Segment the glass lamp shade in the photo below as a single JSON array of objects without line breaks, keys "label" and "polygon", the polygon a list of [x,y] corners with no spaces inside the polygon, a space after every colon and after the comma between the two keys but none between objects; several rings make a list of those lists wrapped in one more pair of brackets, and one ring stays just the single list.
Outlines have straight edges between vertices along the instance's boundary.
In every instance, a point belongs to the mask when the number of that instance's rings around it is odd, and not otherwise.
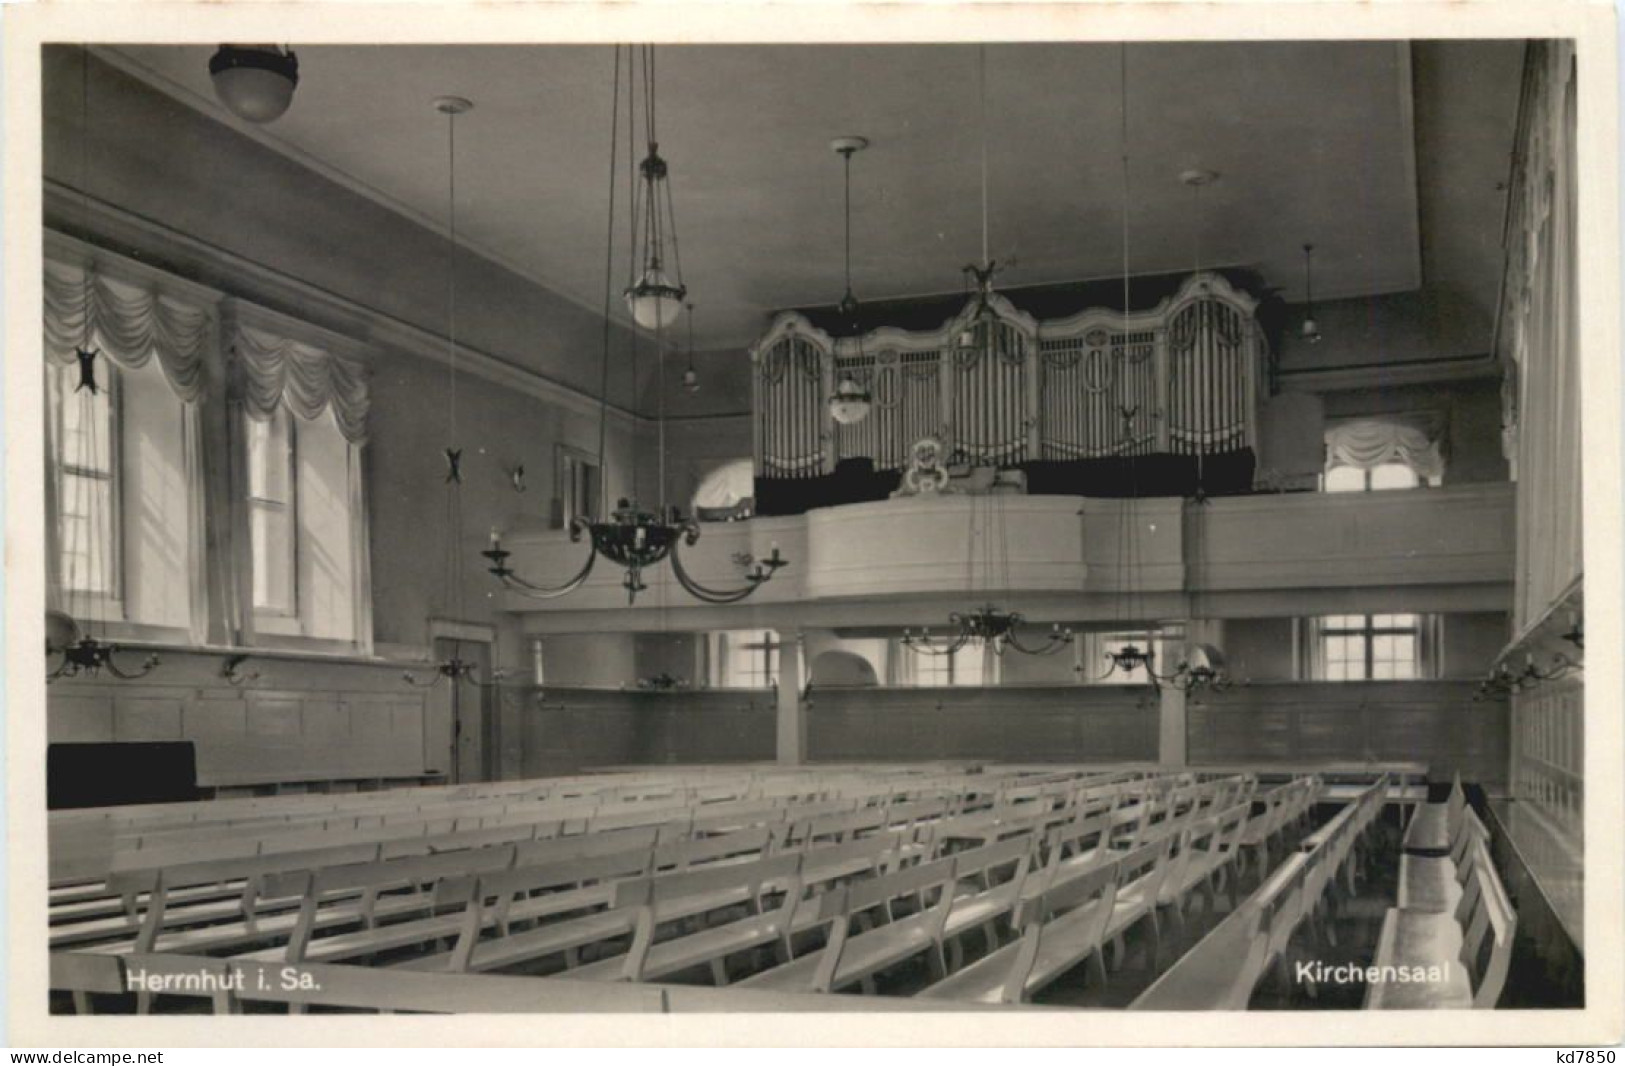
[{"label": "glass lamp shade", "polygon": [[298,79],[296,58],[292,52],[285,52],[273,46],[238,46],[222,45],[210,62],[209,69],[216,94],[222,103],[241,119],[257,124],[269,123],[280,117],[289,107]]},{"label": "glass lamp shade", "polygon": [[80,627],[72,616],[60,610],[48,609],[46,613],[46,642],[47,652],[59,652],[79,642],[82,635]]},{"label": "glass lamp shade", "polygon": [[829,405],[831,415],[840,425],[850,425],[861,421],[869,414],[871,407],[871,396],[856,381],[849,377],[842,380],[830,398]]},{"label": "glass lamp shade", "polygon": [[670,329],[678,320],[683,311],[686,288],[673,283],[660,266],[651,265],[635,285],[626,290],[625,295],[628,307],[636,323],[645,330]]},{"label": "glass lamp shade", "polygon": [[1300,337],[1309,344],[1317,343],[1322,339],[1316,320],[1312,317],[1306,317],[1300,328]]},{"label": "glass lamp shade", "polygon": [[696,371],[691,367],[684,371],[681,381],[682,387],[687,391],[691,393],[697,392],[700,387],[700,382]]}]

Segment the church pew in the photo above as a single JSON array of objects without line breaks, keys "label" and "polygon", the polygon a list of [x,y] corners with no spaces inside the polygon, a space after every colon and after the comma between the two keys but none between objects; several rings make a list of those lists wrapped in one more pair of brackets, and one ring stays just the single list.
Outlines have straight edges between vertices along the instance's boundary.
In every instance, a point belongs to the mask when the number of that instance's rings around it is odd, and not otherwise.
[{"label": "church pew", "polygon": [[[1366,1009],[1488,1009],[1496,1006],[1505,983],[1518,919],[1488,853],[1487,841],[1474,842],[1475,855],[1462,896],[1451,913],[1392,908],[1387,911],[1373,964],[1380,978],[1367,984]],[[1422,979],[1408,981],[1386,978],[1389,971],[1403,970]]]},{"label": "church pew", "polygon": [[1460,821],[1466,808],[1466,800],[1459,772],[1453,775],[1451,788],[1444,803],[1427,803],[1419,805],[1406,828],[1403,840],[1403,851],[1437,855],[1447,851],[1458,830]]},{"label": "church pew", "polygon": [[[302,918],[286,942],[239,956],[256,959],[343,961],[458,936],[463,930],[471,898],[482,878],[529,877],[531,887],[551,890],[545,895],[507,901],[482,916],[482,927],[494,926],[505,933],[513,924],[603,906],[616,880],[665,868],[685,870],[759,856],[775,847],[780,835],[766,827],[723,836],[661,844],[643,837],[613,849],[601,839],[562,840],[554,847],[481,861],[481,853],[451,852],[420,860],[384,862],[306,871],[270,881],[268,892],[300,895]],[[326,899],[343,899],[359,890],[372,900],[381,891],[433,882],[433,890],[407,920],[378,924],[363,912],[361,929],[314,938]],[[537,864],[539,850],[547,856]]]},{"label": "church pew", "polygon": [[1106,949],[1111,944],[1117,966],[1121,964],[1125,934],[1143,919],[1150,923],[1156,939],[1156,900],[1169,867],[1174,838],[1165,834],[1159,842],[1148,843],[1094,866],[1085,873],[1021,900],[1013,916],[1020,938],[920,992],[922,998],[974,1002],[1024,1002],[1059,977],[1087,961],[1100,982],[1107,980]]},{"label": "church pew", "polygon": [[1237,845],[1253,857],[1251,864],[1260,878],[1271,860],[1271,849],[1276,838],[1295,822],[1305,817],[1315,804],[1320,791],[1319,778],[1297,778],[1257,795],[1254,800],[1263,804],[1265,817],[1250,821],[1246,831]]},{"label": "church pew", "polygon": [[[766,990],[829,993],[857,983],[872,992],[874,976],[889,967],[925,953],[933,972],[944,972],[943,933],[954,898],[956,859],[949,857],[924,862],[872,879],[844,883],[816,898],[815,922],[827,930],[823,947],[814,953],[757,974],[740,982],[741,987]],[[858,933],[851,932],[854,924],[861,926]],[[901,917],[899,907],[910,908]]]},{"label": "church pew", "polygon": [[1481,852],[1476,843],[1489,841],[1489,833],[1475,812],[1469,806],[1460,820],[1448,854],[1441,856],[1431,856],[1402,852],[1397,889],[1397,906],[1401,909],[1441,913],[1453,911],[1464,891],[1464,887]]},{"label": "church pew", "polygon": [[[1317,899],[1312,883],[1324,890],[1358,835],[1366,831],[1380,814],[1387,785],[1381,780],[1355,802],[1344,806],[1329,824],[1334,832],[1312,834],[1309,848],[1295,851],[1198,943],[1178,959],[1129,1006],[1136,1010],[1243,1010],[1272,964],[1283,970],[1288,943],[1304,917],[1311,912]],[[1328,871],[1325,877],[1313,875],[1321,867]]]},{"label": "church pew", "polygon": [[1207,813],[1208,809],[1200,811],[1201,817],[1186,830],[1170,868],[1159,889],[1156,906],[1169,910],[1175,922],[1183,927],[1186,904],[1198,887],[1205,888],[1209,912],[1216,907],[1217,882],[1238,855],[1236,844],[1245,830],[1251,805],[1243,801],[1219,813]]},{"label": "church pew", "polygon": [[[454,949],[402,963],[405,968],[460,972],[492,970],[529,963],[552,956],[561,956],[572,971],[579,966],[578,957],[582,949],[612,941],[635,931],[637,906],[610,907],[543,923],[522,932],[508,932],[491,939],[481,939],[481,933],[491,925],[490,913],[505,906],[514,914],[522,914],[526,905],[521,898],[539,886],[546,887],[557,874],[544,870],[518,870],[482,877],[466,888],[447,886],[447,894],[456,891],[465,904],[463,925]],[[902,861],[915,847],[915,833],[906,831],[878,835],[844,844],[818,846],[789,854],[799,860],[795,872],[800,884],[810,888]],[[682,919],[742,903],[747,898],[751,863],[741,863],[730,868],[707,892],[680,894],[665,905],[665,913]],[[773,884],[776,891],[784,891],[784,884]],[[548,896],[535,897],[545,906]]]}]

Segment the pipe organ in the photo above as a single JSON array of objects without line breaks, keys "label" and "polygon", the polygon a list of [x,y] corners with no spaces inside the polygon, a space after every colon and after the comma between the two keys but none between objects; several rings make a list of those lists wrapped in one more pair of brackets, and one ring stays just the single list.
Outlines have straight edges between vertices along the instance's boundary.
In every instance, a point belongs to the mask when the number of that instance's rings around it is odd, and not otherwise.
[{"label": "pipe organ", "polygon": [[[994,317],[976,320],[974,300],[954,319],[932,333],[883,328],[835,339],[795,312],[780,315],[752,350],[754,455],[757,483],[818,479],[835,474],[844,461],[858,461],[880,473],[906,467],[913,442],[930,435],[941,440],[953,464],[1001,467],[1160,457],[1193,465],[1200,485],[1203,461],[1253,452],[1266,346],[1255,319],[1256,301],[1216,274],[1204,273],[1187,280],[1177,293],[1151,310],[1127,314],[1095,308],[1064,318],[1039,322],[995,293],[988,302]],[[869,416],[853,424],[837,424],[826,403],[839,381],[851,378],[872,397]]]}]

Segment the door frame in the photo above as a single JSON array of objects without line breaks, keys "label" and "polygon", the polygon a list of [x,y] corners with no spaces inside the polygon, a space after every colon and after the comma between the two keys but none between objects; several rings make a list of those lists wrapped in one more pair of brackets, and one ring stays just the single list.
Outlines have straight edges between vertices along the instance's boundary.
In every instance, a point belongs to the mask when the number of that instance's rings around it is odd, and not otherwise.
[{"label": "door frame", "polygon": [[[467,780],[493,780],[498,777],[499,725],[491,696],[490,676],[478,676],[478,686],[448,679],[447,698],[449,702],[449,762],[446,776],[450,783],[461,783]],[[437,645],[443,641],[483,645],[485,649],[486,674],[494,668],[496,631],[493,625],[432,618],[428,622],[428,659],[438,661]],[[461,752],[464,733],[469,718],[473,718],[474,735],[479,746],[477,776],[465,779],[461,771]],[[473,700],[474,715],[468,714],[469,700]]]}]

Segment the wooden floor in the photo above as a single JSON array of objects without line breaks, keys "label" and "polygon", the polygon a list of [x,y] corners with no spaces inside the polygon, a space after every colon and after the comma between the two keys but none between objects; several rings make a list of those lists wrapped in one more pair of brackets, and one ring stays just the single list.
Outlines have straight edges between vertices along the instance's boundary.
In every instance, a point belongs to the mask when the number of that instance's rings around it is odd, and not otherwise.
[{"label": "wooden floor", "polygon": [[[63,812],[52,817],[52,1009],[91,1012],[441,1011],[1099,1009],[1157,1006],[1178,981],[1201,992],[1207,967],[1221,966],[1209,1009],[1359,1009],[1366,995],[1359,981],[1310,985],[1292,975],[1295,959],[1370,964],[1395,893],[1407,781],[1375,768],[1312,772],[959,764],[632,769],[576,777],[401,791]],[[319,988],[262,988],[285,965]],[[1246,945],[1246,959],[1225,959],[1214,933]]]}]

